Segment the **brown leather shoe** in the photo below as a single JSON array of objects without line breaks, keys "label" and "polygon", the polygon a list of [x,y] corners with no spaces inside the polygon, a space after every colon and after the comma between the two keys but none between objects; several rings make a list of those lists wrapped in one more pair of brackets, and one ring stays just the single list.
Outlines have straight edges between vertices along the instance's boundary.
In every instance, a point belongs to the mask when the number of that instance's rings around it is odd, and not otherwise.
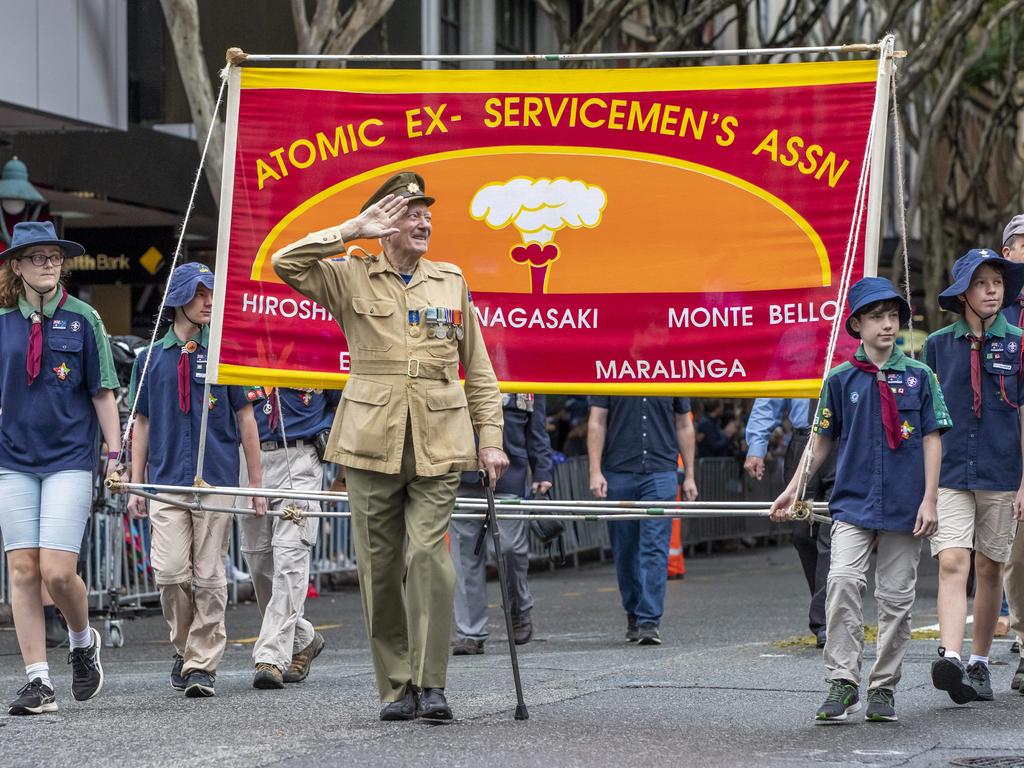
[{"label": "brown leather shoe", "polygon": [[266,663],[257,663],[253,683],[253,688],[258,689],[280,689],[284,688],[284,682],[282,673],[276,666]]},{"label": "brown leather shoe", "polygon": [[484,646],[484,640],[471,638],[458,638],[453,645],[452,656],[478,655],[485,653]]},{"label": "brown leather shoe", "polygon": [[284,683],[296,683],[304,681],[308,675],[312,662],[322,651],[325,646],[325,638],[319,632],[315,632],[312,640],[308,646],[294,654],[288,667],[285,671],[283,677]]}]

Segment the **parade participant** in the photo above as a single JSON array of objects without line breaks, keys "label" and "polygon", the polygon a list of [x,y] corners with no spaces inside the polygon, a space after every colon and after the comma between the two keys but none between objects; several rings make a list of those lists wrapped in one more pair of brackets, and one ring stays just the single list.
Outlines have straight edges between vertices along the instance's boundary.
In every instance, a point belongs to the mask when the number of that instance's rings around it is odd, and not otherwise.
[{"label": "parade participant", "polygon": [[[812,401],[804,399],[757,398],[747,421],[746,438],[748,449],[744,467],[750,477],[761,480],[765,469],[764,461],[770,433],[782,422],[783,415],[787,413],[792,427],[792,434],[784,458],[784,482],[788,483],[798,471],[802,471],[801,462],[810,433],[809,414]],[[810,632],[815,635],[818,648],[824,648],[826,640],[826,626],[825,605],[831,549],[829,524],[817,522],[806,523],[798,522],[792,528],[792,542],[798,554],[811,597],[808,615]],[[835,454],[831,454],[820,470],[809,478],[806,494],[809,501],[828,501],[835,479]]]},{"label": "parade participant", "polygon": [[[285,683],[297,683],[306,679],[312,662],[324,648],[325,640],[303,615],[308,588],[310,554],[318,535],[320,503],[315,501],[278,498],[270,500],[269,507],[276,510],[291,508],[301,511],[304,516],[299,524],[278,516],[239,516],[241,549],[249,571],[263,621],[253,652],[255,667],[253,687],[259,689],[282,689]],[[318,492],[323,490],[324,468],[320,453],[321,437],[329,429],[340,398],[340,392],[309,389],[250,389],[252,400],[264,397],[263,401],[254,403],[260,441],[263,487]]]},{"label": "parade participant", "polygon": [[[698,494],[695,479],[695,435],[689,398],[592,396],[588,429],[589,483],[591,493],[596,499],[669,501],[676,499],[678,490],[677,459],[681,454],[686,475],[683,485],[683,499],[694,501]],[[661,645],[660,625],[664,607],[672,518],[608,522],[608,531],[623,608],[627,617],[626,640],[644,645]]]},{"label": "parade participant", "polygon": [[[359,215],[337,226],[315,232],[273,254],[273,268],[286,283],[326,308],[341,325],[351,353],[351,376],[344,389],[327,448],[326,459],[345,466],[362,600],[384,720],[452,719],[445,688],[455,577],[445,538],[461,472],[483,467],[494,485],[509,464],[503,450],[501,398],[465,280],[458,266],[425,259],[432,230],[430,204],[421,176],[406,171],[390,178],[368,199]],[[346,241],[380,237],[383,255],[323,260],[342,252]],[[459,363],[465,372],[465,390],[459,383]],[[478,435],[479,451],[474,450],[474,427]]]},{"label": "parade participant", "polygon": [[[546,428],[546,406],[545,395],[510,394],[503,395],[504,449],[510,460],[509,468],[494,488],[495,493],[521,498],[529,491],[534,494],[545,494],[552,486],[552,451]],[[488,548],[485,541],[478,549],[482,520],[453,520],[451,524],[451,551],[456,573],[456,584],[454,610],[456,637],[453,656],[484,654],[484,643],[488,636],[487,623],[486,564]],[[533,598],[528,586],[529,546],[529,520],[499,520],[501,548],[507,576],[515,643],[521,645],[529,642],[533,635],[531,613]],[[483,496],[480,479],[477,473],[464,473],[458,496]],[[527,489],[528,473],[531,485]]]},{"label": "parade participant", "polygon": [[[1024,214],[1018,214],[1011,219],[1003,230],[1001,255],[1009,261],[1019,264],[1024,263]],[[1003,309],[1003,315],[1010,324],[1020,327],[1024,327],[1024,295],[1019,295]]]},{"label": "parade participant", "polygon": [[[1022,483],[1022,452],[1019,407],[1024,401],[1024,388],[1021,384],[1021,329],[1008,323],[999,311],[1014,300],[1024,286],[1024,266],[1005,260],[993,251],[976,248],[955,261],[952,271],[953,283],[938,296],[941,308],[961,314],[958,321],[929,335],[924,358],[937,374],[955,425],[943,438],[943,455],[938,502],[939,526],[931,541],[931,552],[939,561],[938,613],[940,628],[940,658],[932,664],[933,684],[958,704],[993,698],[988,658],[1002,597],[1002,565],[1009,560],[1016,519],[1020,519],[1024,487]],[[974,549],[975,585],[973,633],[970,658],[965,668],[961,658],[967,608],[966,587]]]},{"label": "parade participant", "polygon": [[[212,385],[208,400],[204,398],[209,323],[213,304],[214,275],[204,264],[186,263],[173,270],[164,304],[174,312],[173,322],[163,337],[137,356],[133,369],[129,397],[137,411],[132,437],[131,482],[190,487],[200,481],[213,486],[237,486],[240,474],[239,443],[243,447],[250,486],[262,486],[258,430],[245,387]],[[232,519],[230,514],[181,509],[165,502],[153,502],[149,510],[151,537],[150,557],[175,655],[170,678],[171,686],[191,699],[214,696],[216,670],[226,645],[225,614],[227,600],[225,560]],[[203,478],[196,478],[203,409],[208,410]],[[234,507],[233,495],[203,495],[202,502],[210,506]],[[146,517],[146,500],[132,495],[128,507],[133,517]],[[258,513],[265,513],[265,500],[256,498],[251,502]],[[195,497],[180,493],[177,499],[190,504]]]},{"label": "parade participant", "polygon": [[[926,365],[905,356],[894,342],[900,327],[910,320],[910,307],[885,278],[867,277],[851,286],[846,331],[862,343],[852,359],[831,370],[826,378],[813,426],[816,435],[811,472],[819,470],[837,444],[835,483],[829,503],[832,517],[831,558],[826,605],[827,639],[823,655],[830,682],[829,694],[815,715],[817,721],[839,721],[860,709],[859,689],[863,651],[863,598],[873,546],[877,543],[875,594],[878,606],[878,654],[869,677],[865,720],[884,722],[897,720],[894,690],[901,676],[902,662],[911,638],[911,617],[922,539],[936,528],[936,499],[941,453],[940,431],[952,426],[936,378]],[[772,506],[772,519],[783,521],[796,500],[801,478],[798,473]]]},{"label": "parade participant", "polygon": [[[103,686],[99,633],[88,624],[88,597],[85,584],[77,573],[78,554],[92,506],[93,472],[97,466],[98,424],[108,448],[119,446],[119,425],[114,393],[118,386],[107,334],[95,309],[68,294],[61,283],[64,261],[85,252],[80,243],[59,239],[51,222],[25,222],[14,226],[10,248],[0,254],[0,411],[0,526],[10,575],[14,624],[28,681],[8,708],[9,715],[39,714],[58,710],[46,656],[46,636],[41,592],[44,586],[66,619],[69,631],[73,697],[81,702],[97,695]],[[115,449],[108,455],[107,475],[113,474],[120,458]]]}]

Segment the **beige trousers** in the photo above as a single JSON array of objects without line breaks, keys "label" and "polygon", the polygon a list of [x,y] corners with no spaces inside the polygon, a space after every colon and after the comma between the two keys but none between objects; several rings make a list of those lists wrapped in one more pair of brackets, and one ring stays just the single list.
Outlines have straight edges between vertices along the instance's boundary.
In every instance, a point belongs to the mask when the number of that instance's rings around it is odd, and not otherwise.
[{"label": "beige trousers", "polygon": [[831,558],[826,601],[827,636],[824,657],[829,680],[848,680],[860,686],[864,644],[863,603],[873,542],[877,536],[878,544],[875,574],[878,621],[877,657],[868,681],[868,688],[895,688],[901,676],[901,665],[911,637],[911,611],[914,602],[917,573],[922,541],[911,534],[869,530],[835,520],[831,533]]},{"label": "beige trousers", "polygon": [[[304,649],[313,641],[314,628],[303,616],[308,587],[310,551],[317,539],[319,518],[306,516],[300,524],[269,515],[261,518],[239,515],[241,550],[253,581],[257,602],[263,618],[260,634],[253,651],[254,663],[269,663],[284,671],[295,653]],[[323,484],[323,467],[312,445],[261,452],[261,464],[264,488],[292,487],[298,490],[321,491]],[[307,515],[316,515],[320,510],[319,502],[275,498],[270,500],[269,509],[278,510],[288,506],[300,509]]]},{"label": "beige trousers", "polygon": [[411,434],[407,431],[400,474],[392,475],[347,467],[346,476],[362,601],[380,699],[386,703],[400,699],[407,686],[445,688],[455,581],[454,567],[445,540],[460,477],[456,471],[435,477],[417,476]]},{"label": "beige trousers", "polygon": [[[150,504],[151,538],[151,560],[160,594],[162,611],[170,629],[170,640],[178,654],[184,657],[183,675],[200,669],[214,675],[226,647],[225,613],[227,598],[225,563],[233,515],[223,513],[187,511],[158,501]],[[214,495],[202,497],[209,506],[233,507],[234,497]],[[193,496],[177,495],[183,501],[192,502]]]},{"label": "beige trousers", "polygon": [[1004,567],[1004,586],[1010,613],[1010,623],[1009,634],[1018,639],[1024,638],[1024,535],[1017,535],[1013,541],[1009,560]]}]

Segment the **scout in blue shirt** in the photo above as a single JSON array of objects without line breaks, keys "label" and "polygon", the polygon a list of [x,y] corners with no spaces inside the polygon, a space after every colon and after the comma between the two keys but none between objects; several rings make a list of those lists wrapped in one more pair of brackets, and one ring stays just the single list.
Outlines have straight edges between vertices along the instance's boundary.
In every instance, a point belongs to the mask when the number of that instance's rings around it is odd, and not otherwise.
[{"label": "scout in blue shirt", "polygon": [[[830,574],[826,604],[827,634],[824,657],[831,684],[829,695],[815,715],[818,721],[842,720],[860,708],[859,689],[863,651],[863,596],[872,548],[877,539],[876,587],[879,627],[877,658],[869,677],[866,720],[895,721],[894,690],[909,641],[921,537],[930,535],[937,528],[936,502],[941,450],[939,431],[952,426],[935,376],[927,366],[906,356],[894,343],[898,331],[910,318],[910,307],[886,279],[872,277],[859,280],[849,291],[850,314],[846,322],[846,331],[863,342],[853,358],[833,369],[826,378],[813,427],[816,436],[812,472],[817,470],[837,444],[835,485],[829,502],[832,517]],[[771,508],[773,519],[782,520],[796,499],[801,473],[797,474]]]},{"label": "scout in blue shirt", "polygon": [[[924,357],[938,375],[955,427],[943,437],[943,455],[938,504],[940,526],[931,541],[931,553],[939,559],[939,590],[940,658],[932,666],[933,683],[960,704],[976,699],[992,700],[988,658],[1002,596],[1002,565],[1009,560],[1016,518],[1020,516],[1022,455],[1019,408],[1024,399],[1021,372],[1022,329],[1007,323],[1000,311],[1017,297],[1024,286],[1024,266],[1007,261],[992,250],[974,249],[953,264],[953,284],[939,295],[941,308],[960,314],[960,320],[928,336]],[[972,548],[976,571],[972,655],[965,669],[960,658],[967,607],[966,589]]]},{"label": "scout in blue shirt", "polygon": [[[60,282],[65,259],[85,252],[79,243],[58,239],[51,222],[24,222],[14,226],[10,248],[0,254],[0,527],[10,571],[21,576],[11,581],[16,627],[28,680],[8,709],[10,715],[29,715],[58,710],[47,662],[40,588],[44,584],[68,622],[73,673],[72,694],[81,701],[99,694],[103,681],[98,633],[89,627],[87,591],[77,572],[78,554],[92,505],[93,473],[97,466],[97,423],[109,448],[116,449],[121,444],[114,391],[118,386],[108,339],[98,314],[90,306],[68,295]],[[114,473],[119,456],[115,450],[108,456],[108,476]],[[23,620],[34,615],[37,621]]]},{"label": "scout in blue shirt", "polygon": [[[138,416],[132,434],[132,482],[191,486],[200,479],[196,477],[202,410],[209,411],[203,481],[211,485],[236,486],[239,481],[239,442],[244,450],[250,486],[262,486],[257,426],[245,388],[213,385],[205,398],[207,327],[212,315],[214,276],[204,265],[189,263],[174,269],[164,303],[174,311],[174,322],[164,337],[138,356],[133,370],[131,392]],[[232,516],[224,513],[189,511],[155,501],[149,513],[151,524],[151,560],[176,656],[170,683],[191,698],[213,696],[215,673],[225,647],[224,613],[227,601],[225,559]],[[209,506],[234,507],[234,496],[214,495],[202,497]],[[146,501],[133,495],[128,510],[136,517],[146,516]],[[265,500],[251,500],[258,514],[265,514]],[[182,501],[191,502],[193,497],[182,495]]]},{"label": "scout in blue shirt", "polygon": [[[307,678],[312,661],[323,651],[325,639],[303,615],[308,589],[310,552],[318,536],[320,503],[275,497],[270,503],[271,508],[279,510],[289,507],[302,511],[306,517],[298,524],[278,516],[244,516],[239,518],[242,551],[250,573],[263,619],[259,636],[253,648],[254,672],[253,687],[259,689],[282,689],[286,683],[299,683]],[[249,390],[259,428],[263,479],[267,488],[288,488],[316,492],[323,490],[324,474],[322,454],[340,398],[340,392],[309,389],[269,388],[255,387]]]}]

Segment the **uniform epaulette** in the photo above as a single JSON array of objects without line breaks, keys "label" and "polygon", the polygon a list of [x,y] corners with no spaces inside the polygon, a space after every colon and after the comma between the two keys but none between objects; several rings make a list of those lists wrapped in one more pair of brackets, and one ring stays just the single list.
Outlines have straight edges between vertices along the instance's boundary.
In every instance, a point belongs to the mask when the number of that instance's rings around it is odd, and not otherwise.
[{"label": "uniform epaulette", "polygon": [[830,378],[852,368],[854,366],[848,361],[844,361],[837,366],[833,367],[829,372],[826,378]]},{"label": "uniform epaulette", "polygon": [[439,270],[445,272],[456,274],[461,276],[463,274],[461,268],[454,264],[443,262],[433,262],[433,265]]}]

